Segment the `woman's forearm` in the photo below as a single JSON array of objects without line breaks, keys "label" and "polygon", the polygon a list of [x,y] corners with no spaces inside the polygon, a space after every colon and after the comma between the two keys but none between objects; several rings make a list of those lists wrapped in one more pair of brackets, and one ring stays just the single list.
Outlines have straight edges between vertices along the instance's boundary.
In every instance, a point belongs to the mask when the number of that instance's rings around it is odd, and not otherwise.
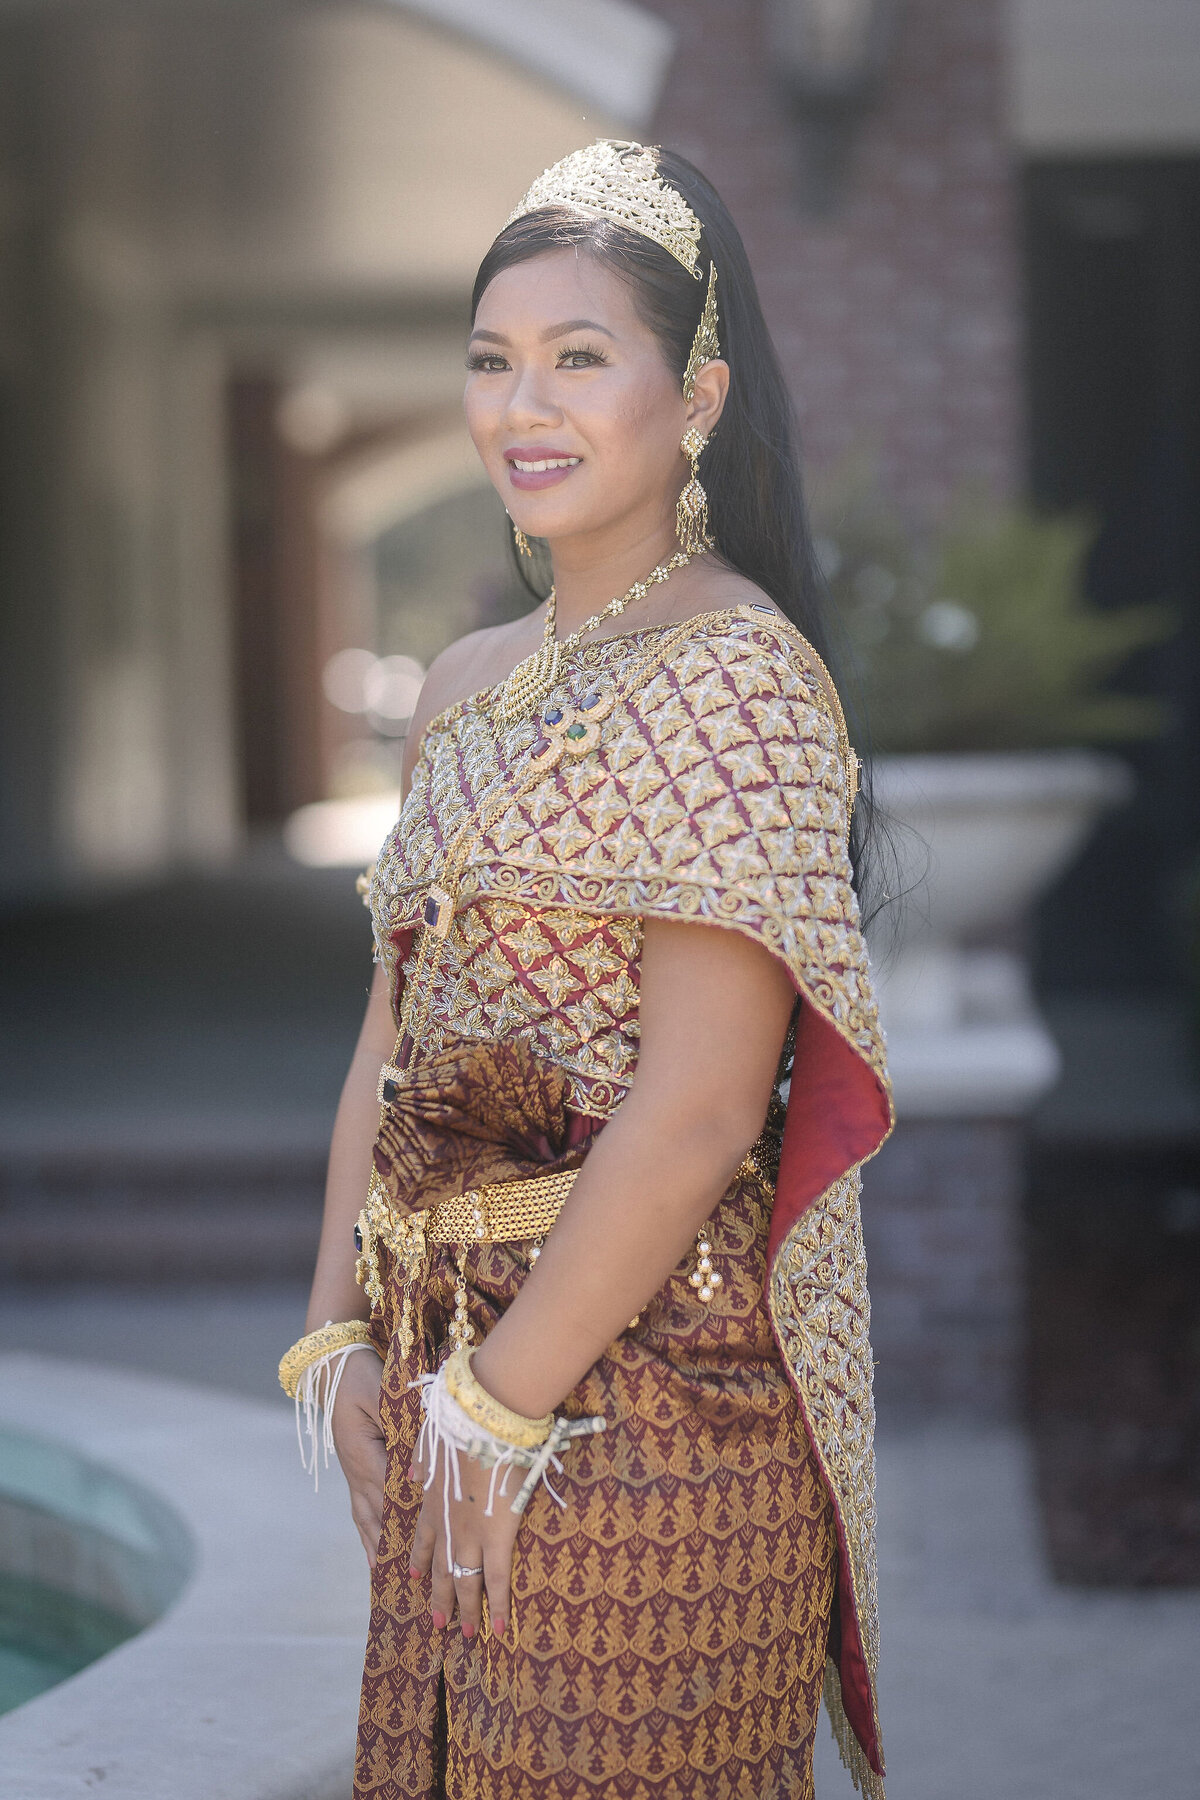
[{"label": "woman's forearm", "polygon": [[653,921],[645,926],[641,966],[638,1064],[632,1088],[591,1149],[541,1254],[519,1294],[473,1360],[480,1380],[499,1401],[528,1416],[539,1417],[556,1407],[658,1291],[694,1242],[762,1128],[795,995],[788,973],[766,951],[731,932],[690,924]]},{"label": "woman's forearm", "polygon": [[473,1365],[483,1385],[501,1402],[528,1416],[539,1417],[555,1408],[657,1292],[694,1243],[696,1232],[715,1208],[757,1134],[757,1129],[691,1104],[670,1117],[635,1090],[596,1141],[539,1258],[516,1299],[475,1356]]},{"label": "woman's forearm", "polygon": [[328,1319],[340,1321],[368,1317],[369,1305],[355,1278],[354,1225],[365,1201],[371,1166],[371,1153],[378,1127],[379,1111],[377,1089],[380,1066],[390,1058],[394,1043],[394,1027],[382,969],[378,969],[361,1032],[343,1088],[331,1141],[322,1228],[305,1329],[314,1331]]}]

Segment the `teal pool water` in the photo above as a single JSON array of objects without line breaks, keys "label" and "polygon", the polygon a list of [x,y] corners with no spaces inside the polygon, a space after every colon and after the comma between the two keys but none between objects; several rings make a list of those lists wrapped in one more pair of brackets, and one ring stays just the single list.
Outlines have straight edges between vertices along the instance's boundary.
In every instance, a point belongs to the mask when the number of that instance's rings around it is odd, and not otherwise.
[{"label": "teal pool water", "polygon": [[0,1573],[0,1715],[72,1675],[138,1632],[141,1624],[107,1608],[36,1581]]},{"label": "teal pool water", "polygon": [[159,1498],[112,1467],[85,1458],[65,1443],[0,1429],[0,1715],[86,1668],[160,1617],[184,1586],[193,1562],[193,1545],[179,1519]]}]

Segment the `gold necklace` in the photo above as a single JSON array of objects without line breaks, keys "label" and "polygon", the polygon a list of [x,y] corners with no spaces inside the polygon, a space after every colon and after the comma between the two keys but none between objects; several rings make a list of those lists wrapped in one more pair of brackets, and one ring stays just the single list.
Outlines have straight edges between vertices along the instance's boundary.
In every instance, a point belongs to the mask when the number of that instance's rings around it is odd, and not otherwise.
[{"label": "gold necklace", "polygon": [[493,710],[500,724],[510,725],[527,716],[537,708],[558,680],[564,655],[578,645],[584,635],[608,618],[620,615],[631,604],[644,598],[652,586],[666,581],[673,572],[691,561],[691,553],[681,550],[654,568],[644,580],[635,582],[623,595],[615,598],[562,641],[556,637],[556,592],[553,586],[549,594],[542,641],[537,650],[517,664],[505,680],[493,705]]}]

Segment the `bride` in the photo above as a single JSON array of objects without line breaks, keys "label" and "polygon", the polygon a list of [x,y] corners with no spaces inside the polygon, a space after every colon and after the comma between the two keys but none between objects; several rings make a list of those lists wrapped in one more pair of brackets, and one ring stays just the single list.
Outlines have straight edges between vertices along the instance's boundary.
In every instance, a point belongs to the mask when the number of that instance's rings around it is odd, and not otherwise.
[{"label": "bride", "polygon": [[859,1215],[860,1168],[892,1128],[891,1099],[859,916],[850,838],[859,769],[828,672],[786,388],[736,227],[708,182],[678,155],[604,140],[566,158],[536,181],[485,255],[475,287],[465,402],[470,434],[526,554],[535,538],[553,583],[529,616],[456,642],[432,666],[407,745],[403,809],[370,886],[379,967],[337,1119],[307,1335],[283,1360],[285,1386],[325,1406],[373,1577],[355,1784],[356,1800],[481,1795],[497,1800],[737,1800],[811,1796],[814,1731],[822,1691],[846,1760],[864,1793],[883,1795],[877,1706],[871,1367]]}]

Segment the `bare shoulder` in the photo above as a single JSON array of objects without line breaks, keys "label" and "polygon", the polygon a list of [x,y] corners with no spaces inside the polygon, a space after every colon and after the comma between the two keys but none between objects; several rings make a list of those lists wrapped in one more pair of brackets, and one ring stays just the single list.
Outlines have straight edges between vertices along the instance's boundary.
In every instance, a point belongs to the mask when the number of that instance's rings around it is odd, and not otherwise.
[{"label": "bare shoulder", "polygon": [[782,623],[790,623],[783,612],[763,589],[746,576],[735,570],[718,567],[709,572],[705,585],[705,610],[723,610],[742,605],[751,605],[769,612]]},{"label": "bare shoulder", "polygon": [[525,652],[529,638],[541,638],[540,608],[533,613],[505,624],[481,628],[454,641],[435,657],[426,675],[408,733],[404,761],[404,786],[406,791],[424,734],[431,721],[450,707],[500,680]]}]

